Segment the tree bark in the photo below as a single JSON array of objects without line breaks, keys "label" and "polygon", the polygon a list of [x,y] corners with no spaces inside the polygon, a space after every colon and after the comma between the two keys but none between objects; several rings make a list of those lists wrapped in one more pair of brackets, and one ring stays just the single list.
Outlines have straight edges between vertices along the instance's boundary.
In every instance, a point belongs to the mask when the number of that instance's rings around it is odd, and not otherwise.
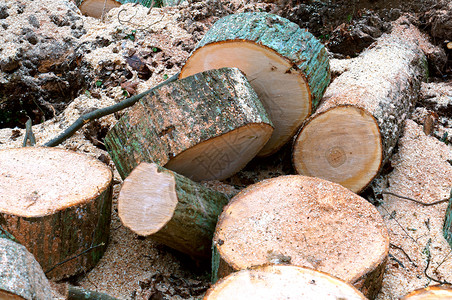
[{"label": "tree bark", "polygon": [[240,271],[233,273],[219,281],[208,290],[204,298],[205,300],[226,299],[302,299],[320,299],[324,300],[349,299],[367,299],[361,292],[349,284],[337,278],[325,273],[306,268],[284,265],[266,265]]},{"label": "tree bark", "polygon": [[85,272],[94,266],[104,253],[109,235],[112,193],[112,171],[100,161],[82,154],[55,148],[32,148],[9,149],[0,151],[0,227],[12,235],[34,255],[48,276],[57,280]]},{"label": "tree bark", "polygon": [[217,219],[228,199],[225,195],[207,188],[183,176],[160,167],[155,164],[141,163],[130,174],[124,181],[118,200],[118,212],[123,224],[141,236],[147,236],[170,247],[196,258],[204,258],[211,256],[211,243]]},{"label": "tree bark", "polygon": [[40,300],[53,299],[50,285],[42,269],[31,253],[23,246],[9,239],[4,238],[0,238],[0,299],[25,299],[29,300],[40,299]]},{"label": "tree bark", "polygon": [[316,107],[330,81],[329,60],[324,46],[312,35],[304,29],[300,29],[296,24],[278,16],[266,13],[243,13],[224,17],[215,23],[199,43],[181,71],[180,78],[213,68],[228,67],[238,67],[243,71],[261,99],[275,126],[275,131],[266,146],[260,151],[259,156],[266,156],[275,152],[291,139],[301,125],[303,121]]},{"label": "tree bark", "polygon": [[380,214],[369,202],[341,186],[321,179],[295,175],[290,175],[262,181],[247,188],[234,197],[224,209],[220,217],[215,231],[213,245],[214,251],[212,267],[213,281],[235,271],[257,265],[270,263],[275,264],[288,263],[294,265],[308,267],[331,274],[353,285],[369,298],[374,298],[381,287],[383,274],[388,255],[389,243],[388,233]]},{"label": "tree bark", "polygon": [[339,183],[355,192],[360,192],[373,180],[392,153],[403,127],[403,122],[411,112],[418,97],[421,82],[426,78],[427,62],[416,40],[420,33],[413,25],[400,25],[389,35],[385,35],[373,46],[354,59],[346,71],[336,78],[329,87],[318,110],[306,121],[295,140],[293,148],[293,162],[297,172],[304,175],[318,177]]},{"label": "tree bark", "polygon": [[105,138],[105,144],[123,179],[141,162],[154,162],[189,178],[196,181],[227,178],[241,169],[256,155],[268,140],[273,130],[272,124],[256,94],[242,73],[237,68],[225,68],[217,70],[212,70],[197,74],[169,84],[155,90],[135,104],[131,111],[122,117]]}]

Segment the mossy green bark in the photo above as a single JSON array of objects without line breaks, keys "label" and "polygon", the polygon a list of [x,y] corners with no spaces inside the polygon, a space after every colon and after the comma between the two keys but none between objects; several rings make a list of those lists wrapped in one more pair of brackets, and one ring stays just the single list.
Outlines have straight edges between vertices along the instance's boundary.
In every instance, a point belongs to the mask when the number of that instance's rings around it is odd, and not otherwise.
[{"label": "mossy green bark", "polygon": [[310,33],[306,29],[302,29],[296,24],[276,15],[263,12],[256,12],[252,13],[243,13],[230,15],[222,18],[216,22],[204,37],[198,44],[195,50],[212,43],[225,41],[246,40],[270,48],[289,61],[293,64],[294,68],[300,69],[306,78],[310,91],[312,99],[312,112],[317,107],[323,94],[331,79],[329,65],[329,59],[325,47]]},{"label": "mossy green bark", "polygon": [[156,89],[136,103],[130,112],[123,116],[107,135],[105,139],[106,146],[122,178],[126,178],[135,167],[141,162],[154,162],[163,166],[180,153],[210,139],[215,138],[249,124],[266,124],[272,128],[272,124],[262,104],[244,75],[237,68],[223,68],[199,73],[171,83]]},{"label": "mossy green bark", "polygon": [[451,248],[452,248],[452,189],[451,191],[449,200],[449,204],[445,214],[445,219],[444,223],[443,232],[445,238],[448,242]]},{"label": "mossy green bark", "polygon": [[159,231],[150,237],[155,240],[160,242],[170,247],[196,258],[202,258],[211,256],[211,245],[214,232],[218,217],[221,213],[223,208],[228,202],[229,198],[224,194],[205,187],[193,181],[186,177],[166,169],[160,167],[158,171],[167,173],[174,177],[175,181],[175,189],[178,201],[172,219]]},{"label": "mossy green bark", "polygon": [[9,239],[0,237],[0,299],[9,299],[9,297],[3,298],[3,294],[2,291],[16,295],[28,300],[40,299],[41,300],[48,300],[53,299],[50,284],[40,266],[31,253],[23,246]]}]

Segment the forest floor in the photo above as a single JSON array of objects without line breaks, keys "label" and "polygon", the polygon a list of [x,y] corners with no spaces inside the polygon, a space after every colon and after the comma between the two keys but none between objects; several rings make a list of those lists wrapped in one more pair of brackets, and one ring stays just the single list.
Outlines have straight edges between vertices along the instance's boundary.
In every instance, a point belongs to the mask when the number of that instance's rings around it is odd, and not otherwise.
[{"label": "forest floor", "polygon": [[[376,205],[388,226],[391,241],[390,254],[379,299],[396,299],[412,290],[441,282],[452,282],[452,250],[441,234],[447,202],[427,207],[387,194],[380,194],[383,190],[428,203],[449,197],[452,185],[452,5],[446,1],[353,1],[352,5],[347,1],[187,1],[179,6],[149,9],[138,5],[127,4],[106,13],[102,20],[81,16],[75,7],[66,0],[8,1],[0,7],[0,38],[5,41],[0,48],[0,149],[22,146],[25,132],[24,125],[29,116],[32,120],[37,145],[41,145],[57,135],[84,113],[119,102],[129,96],[145,91],[178,72],[197,43],[216,20],[225,15],[238,12],[265,11],[281,15],[309,30],[327,46],[332,59],[346,59],[356,56],[382,35],[391,31],[391,22],[406,14],[411,22],[425,33],[435,47],[428,56],[430,76],[429,82],[423,84],[418,104],[410,119],[406,121],[403,135],[394,154],[377,180],[361,195]],[[210,286],[210,262],[198,262],[150,239],[143,239],[124,227],[119,220],[116,203],[122,181],[101,140],[124,112],[119,112],[91,123],[60,145],[101,159],[114,170],[115,180],[110,243],[104,256],[95,268],[83,275],[69,280],[74,284],[109,294],[120,299],[199,299]],[[291,163],[290,145],[269,158],[252,160],[243,171],[222,182],[205,182],[209,186],[233,194],[250,184],[268,178],[294,173]],[[433,126],[426,129],[426,120],[433,119]]]}]

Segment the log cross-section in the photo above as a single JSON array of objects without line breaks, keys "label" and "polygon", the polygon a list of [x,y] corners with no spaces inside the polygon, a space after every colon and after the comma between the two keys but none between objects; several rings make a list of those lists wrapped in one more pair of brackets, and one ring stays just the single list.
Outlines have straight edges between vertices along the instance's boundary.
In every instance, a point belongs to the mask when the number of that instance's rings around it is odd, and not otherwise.
[{"label": "log cross-section", "polygon": [[409,116],[417,100],[422,80],[426,78],[427,66],[426,59],[417,42],[409,37],[420,33],[411,26],[406,29],[396,27],[390,35],[385,35],[379,39],[375,45],[353,60],[347,70],[334,80],[328,88],[317,111],[305,122],[294,143],[293,150],[293,161],[295,169],[299,174],[317,177],[339,183],[355,192],[360,192],[373,180],[392,153],[403,127],[403,121]]},{"label": "log cross-section", "polygon": [[329,61],[325,48],[311,33],[286,19],[272,14],[262,12],[244,13],[226,16],[217,21],[198,44],[179,74],[181,78],[203,71],[223,67],[237,67],[244,72],[263,103],[276,129],[270,140],[260,152],[258,156],[267,156],[275,152],[291,139],[307,116],[309,116],[318,104],[330,80]]},{"label": "log cross-section", "polygon": [[154,90],[135,104],[130,112],[123,116],[106,136],[105,143],[120,174],[124,178],[141,162],[154,162],[189,178],[196,181],[227,178],[241,169],[256,155],[269,139],[273,131],[272,123],[258,97],[241,71],[236,68],[224,68],[216,70],[209,70],[168,84]]},{"label": "log cross-section", "polygon": [[34,255],[48,277],[57,280],[76,275],[88,271],[98,262],[107,247],[111,214],[112,186],[112,172],[107,166],[98,160],[83,154],[56,148],[28,147],[30,148],[6,149],[0,151],[0,228],[12,235]]}]

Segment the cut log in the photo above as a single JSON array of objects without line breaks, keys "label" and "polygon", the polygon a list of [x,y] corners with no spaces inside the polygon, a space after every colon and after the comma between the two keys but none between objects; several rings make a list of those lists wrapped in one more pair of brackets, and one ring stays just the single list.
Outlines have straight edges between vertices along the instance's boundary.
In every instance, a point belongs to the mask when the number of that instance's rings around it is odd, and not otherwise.
[{"label": "cut log", "polygon": [[197,74],[169,84],[155,90],[135,104],[130,112],[122,117],[105,138],[105,143],[123,179],[141,162],[154,162],[196,181],[228,178],[245,166],[260,150],[269,139],[273,130],[272,124],[256,94],[242,73],[237,68],[224,68],[217,70],[212,70]]},{"label": "cut log", "polygon": [[452,249],[452,189],[450,195],[449,199],[449,203],[448,207],[446,211],[443,229],[443,233],[445,238],[449,244]]},{"label": "cut log", "polygon": [[310,269],[295,266],[275,265],[268,265],[266,266],[260,266],[230,274],[218,282],[207,291],[204,300],[212,300],[229,299],[233,300],[240,299],[259,299],[263,300],[286,299],[320,299],[324,300],[351,299],[367,299],[361,292],[349,284],[328,274]]},{"label": "cut log", "polygon": [[155,164],[141,163],[130,174],[124,181],[118,200],[118,212],[123,224],[139,235],[144,236],[149,236],[153,239],[179,251],[186,253],[195,258],[207,257],[211,256],[211,246],[213,234],[218,217],[222,210],[229,200],[225,195],[202,186],[185,177],[168,170],[159,167]]},{"label": "cut log", "polygon": [[350,64],[349,69],[332,82],[327,91],[318,110],[305,122],[294,143],[293,150],[293,161],[295,169],[299,174],[321,178],[339,183],[355,192],[360,192],[373,180],[389,157],[403,128],[403,122],[410,113],[418,97],[421,82],[425,79],[427,70],[426,58],[415,41],[408,37],[418,30],[411,25],[407,30],[394,30],[392,34],[383,36],[373,47],[364,52]]},{"label": "cut log", "polygon": [[408,294],[401,298],[399,299],[402,300],[441,300],[452,299],[452,287],[449,285],[434,285],[436,286],[431,286],[424,288],[418,289]]},{"label": "cut log", "polygon": [[40,299],[40,300],[53,299],[50,285],[41,267],[30,252],[23,246],[9,239],[4,238],[0,238],[0,299],[25,299],[29,300]]},{"label": "cut log", "polygon": [[223,67],[238,67],[244,72],[263,103],[275,127],[275,131],[267,144],[260,152],[259,156],[266,156],[275,152],[291,139],[307,116],[314,110],[330,80],[329,61],[325,48],[314,36],[294,23],[278,16],[261,12],[263,13],[245,13],[226,16],[216,22],[199,43],[181,71],[180,79],[202,71]]},{"label": "cut log", "polygon": [[112,0],[73,0],[76,4],[80,10],[82,14],[88,16],[101,19],[100,18],[113,8],[118,7],[122,4],[118,1]]},{"label": "cut log", "polygon": [[82,154],[55,148],[37,148],[28,148],[0,150],[0,224],[3,229],[11,234],[34,255],[48,276],[54,279],[61,279],[87,271],[94,266],[104,253],[109,236],[112,192],[112,172],[107,166],[95,159]]},{"label": "cut log", "polygon": [[388,233],[381,216],[372,204],[338,184],[319,179],[297,175],[289,175],[266,180],[248,187],[233,198],[221,214],[215,231],[213,246],[214,252],[212,272],[214,281],[234,271],[268,263],[289,263],[293,265],[308,267],[329,273],[353,285],[370,298],[374,298],[381,286],[383,274],[388,255],[389,243]]}]

